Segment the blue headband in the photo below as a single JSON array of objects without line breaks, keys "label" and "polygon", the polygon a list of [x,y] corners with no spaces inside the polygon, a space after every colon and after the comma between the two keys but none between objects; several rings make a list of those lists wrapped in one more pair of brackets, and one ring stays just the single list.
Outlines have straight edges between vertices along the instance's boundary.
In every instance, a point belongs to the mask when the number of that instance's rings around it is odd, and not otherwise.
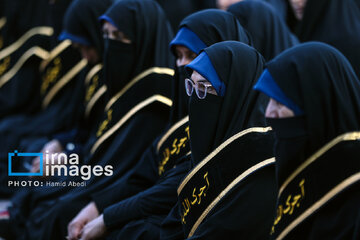
[{"label": "blue headband", "polygon": [[270,73],[267,69],[265,69],[259,79],[257,83],[255,84],[254,89],[262,92],[271,98],[286,106],[293,111],[296,116],[299,116],[304,114],[304,112],[290,99],[286,96],[274,80]]},{"label": "blue headband", "polygon": [[181,45],[186,47],[196,54],[199,54],[201,50],[202,50],[208,46],[193,32],[189,29],[185,27],[182,27],[178,32],[174,39],[172,40],[170,44],[170,48],[172,49],[174,45]]},{"label": "blue headband", "polygon": [[208,80],[212,85],[215,89],[218,95],[223,97],[224,96],[226,91],[226,87],[224,83],[221,81],[212,64],[206,52],[202,52],[198,57],[193,60],[190,64],[186,65],[187,70],[191,69],[196,71]]},{"label": "blue headband", "polygon": [[116,27],[117,28],[119,28],[110,17],[104,14],[105,15],[100,16],[98,19],[100,22],[105,21],[109,22],[110,23]]},{"label": "blue headband", "polygon": [[69,39],[73,42],[81,44],[88,46],[90,46],[92,45],[89,40],[83,37],[77,36],[68,32],[64,30],[59,36],[58,39],[61,41],[68,39]]}]

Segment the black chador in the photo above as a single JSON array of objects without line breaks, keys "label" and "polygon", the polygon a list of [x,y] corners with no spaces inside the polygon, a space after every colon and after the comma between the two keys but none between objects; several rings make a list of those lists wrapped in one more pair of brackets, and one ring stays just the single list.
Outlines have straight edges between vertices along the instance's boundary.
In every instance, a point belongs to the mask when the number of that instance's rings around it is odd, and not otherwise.
[{"label": "black chador", "polygon": [[273,6],[261,1],[243,1],[230,6],[228,10],[231,13],[235,15],[243,27],[248,31],[251,36],[254,48],[258,50],[262,54],[267,62],[283,51],[299,43],[298,39],[290,31],[286,25],[285,21],[279,16],[277,14]]},{"label": "black chador", "polygon": [[[146,149],[164,128],[169,116],[169,112],[172,102],[170,98],[172,77],[174,72],[171,68],[173,60],[167,48],[172,36],[170,28],[160,7],[154,1],[119,1],[105,13],[106,19],[132,40],[129,44],[105,38],[105,48],[103,72],[109,98],[99,125],[92,133],[85,146],[87,153],[82,160],[82,164],[94,166],[98,165],[105,166],[110,164],[113,168],[113,174],[109,176],[98,177],[94,176],[87,180],[85,188],[46,188],[34,189],[30,202],[35,206],[29,213],[26,225],[30,239],[64,239],[66,232],[67,224],[85,204],[91,201],[91,194],[101,190],[126,174],[135,166]],[[79,178],[66,178],[63,180],[79,180]],[[128,19],[136,19],[130,23]],[[38,229],[38,231],[30,231],[30,229]]]},{"label": "black chador", "polygon": [[[40,151],[46,142],[55,139],[59,141],[64,151],[68,153],[75,152],[81,156],[83,155],[83,146],[92,131],[97,127],[102,116],[106,101],[106,94],[107,88],[104,82],[102,57],[104,53],[104,46],[103,35],[101,29],[101,25],[97,18],[101,16],[112,3],[112,0],[95,2],[92,5],[82,1],[75,1],[70,7],[65,16],[63,30],[59,38],[61,42],[53,51],[62,50],[61,54],[63,55],[72,48],[70,43],[79,44],[83,44],[88,43],[90,47],[94,48],[98,56],[97,61],[89,62],[79,81],[79,85],[74,89],[77,93],[77,99],[73,103],[76,113],[66,114],[68,120],[72,118],[72,124],[65,127],[58,127],[63,125],[56,122],[56,131],[41,137],[31,137],[21,142],[20,148],[25,148],[27,152],[31,152]],[[53,98],[53,93],[52,86],[59,85],[66,77],[54,82],[53,77],[56,72],[62,70],[64,62],[60,62],[56,55],[50,69],[46,69],[47,74],[42,83],[42,95],[44,99],[42,103],[43,107],[47,106],[53,108],[50,104]],[[77,68],[79,64],[73,64],[71,71]],[[66,122],[66,119],[60,119],[59,122]],[[67,146],[71,146],[71,151]],[[94,16],[89,14],[91,11]],[[69,60],[73,59],[68,56]],[[64,103],[69,104],[69,102]]]},{"label": "black chador", "polygon": [[92,195],[92,200],[96,205],[99,211],[104,217],[104,222],[108,230],[110,239],[138,239],[140,235],[147,239],[159,239],[161,223],[177,200],[176,189],[181,180],[191,167],[189,159],[190,149],[188,115],[169,129],[149,147],[142,156],[140,162],[130,173],[102,191],[96,193]]},{"label": "black chador", "polygon": [[[264,115],[266,100],[264,96],[252,91],[253,85],[262,72],[264,65],[264,59],[256,50],[242,43],[229,41],[215,44],[204,50],[187,68],[195,70],[212,83],[216,90],[218,95],[207,94],[205,100],[198,99],[195,93],[191,96],[189,105],[190,141],[193,168],[184,179],[177,190],[178,194],[178,213],[183,226],[183,237],[195,239],[218,239],[224,236],[231,236],[235,239],[244,238],[265,238],[270,230],[274,212],[275,198],[275,177],[273,151],[273,136],[270,128],[266,126]],[[171,239],[171,232],[169,236],[163,235],[164,239]],[[235,66],[243,66],[241,69]]]},{"label": "black chador", "polygon": [[[249,36],[233,15],[221,10],[210,9],[208,10],[203,10],[188,16],[181,22],[178,28],[178,33],[174,40],[171,43],[171,49],[174,54],[176,54],[174,50],[174,45],[181,45],[186,47],[197,55],[199,54],[202,49],[201,46],[206,47],[218,42],[229,40],[240,41],[250,45],[251,43]],[[174,101],[171,112],[170,122],[173,124],[180,120],[183,116],[187,115],[188,109],[188,97],[185,90],[184,80],[188,74],[186,72],[184,66],[180,66],[175,73],[177,76],[175,79],[172,96]],[[181,29],[187,28],[195,34],[200,44],[185,34],[181,34]]]},{"label": "black chador", "polygon": [[48,54],[52,47],[52,39],[54,36],[54,29],[51,21],[49,21],[50,9],[49,3],[45,0],[41,0],[33,3],[17,1],[3,1],[3,6],[2,10],[4,15],[0,21],[0,82],[0,118],[1,120],[14,114],[27,113],[33,113],[39,110],[40,104],[39,88],[40,80],[39,66],[42,60],[48,58]]},{"label": "black chador", "polygon": [[288,17],[289,5],[287,2],[288,1],[276,0],[261,0],[264,2],[271,5],[276,12],[279,17],[284,21],[286,21]]},{"label": "black chador", "polygon": [[[202,45],[198,43],[200,40],[204,46],[209,46],[215,43],[228,40],[236,40],[251,45],[249,37],[245,30],[243,29],[234,16],[224,11],[210,9],[212,10],[204,10],[189,16],[183,20],[179,27],[179,32],[171,44],[172,50],[175,45],[181,45],[185,46],[198,55],[202,49],[197,46]],[[172,108],[171,123],[176,122],[172,119],[179,119],[185,112],[187,115],[188,101],[188,97],[186,94],[184,80],[187,75],[184,66],[178,68],[178,73],[179,77],[175,79],[177,87],[173,87],[174,104]],[[167,238],[171,236],[183,237],[181,219],[176,217],[176,211],[172,211],[174,214],[169,214],[163,223],[161,229],[161,238]],[[193,32],[198,38],[197,42],[194,42],[193,38],[181,33],[181,29],[183,29],[186,28]]]},{"label": "black chador", "polygon": [[179,23],[187,16],[195,12],[199,11],[203,9],[212,8],[216,8],[216,2],[213,0],[199,0],[197,1],[185,0],[173,2],[168,1],[164,0],[156,0],[162,7],[169,21],[175,31],[177,28]]},{"label": "black chador", "polygon": [[[326,44],[313,42],[302,44],[286,51],[267,64],[267,70],[274,82],[288,99],[300,108],[302,113],[298,113],[294,117],[277,119],[268,119],[276,134],[276,172],[279,189],[277,199],[277,210],[271,232],[271,239],[360,239],[360,217],[359,213],[360,189],[360,164],[359,160],[360,146],[360,83],[349,62],[338,50]],[[256,86],[260,90],[275,99],[280,96],[261,84],[270,79],[261,78]]]},{"label": "black chador", "polygon": [[347,57],[359,78],[360,76],[360,51],[356,50],[360,48],[360,3],[356,0],[307,0],[304,12],[303,19],[294,25],[294,31],[300,40],[301,42],[310,41],[319,41],[324,42],[333,46],[339,50]]},{"label": "black chador", "polygon": [[[40,65],[33,66],[33,70],[39,72],[36,76],[38,84],[35,90],[40,105],[39,110],[31,114],[20,114],[9,117],[2,120],[1,125],[2,138],[1,155],[4,162],[8,152],[15,150],[25,150],[19,145],[23,145],[22,141],[27,144],[29,144],[26,138],[36,136],[46,136],[50,130],[57,128],[69,128],[73,122],[76,104],[69,106],[69,102],[76,100],[77,92],[77,87],[79,83],[78,78],[82,69],[86,66],[86,62],[82,61],[77,52],[71,48],[71,42],[58,42],[51,51],[48,52],[48,57],[41,61]],[[6,183],[1,180],[1,194],[10,194],[14,190],[8,188]],[[2,177],[6,176],[5,172],[7,167],[6,165],[3,171],[1,168]],[[51,25],[57,25],[59,20],[53,20]],[[29,87],[24,86],[20,88],[31,90]],[[30,77],[26,77],[27,81],[31,81]],[[53,39],[58,37],[53,35]],[[27,104],[32,105],[29,101]],[[18,99],[18,96],[13,97]]]},{"label": "black chador", "polygon": [[[39,90],[42,86],[42,78],[51,71],[44,69],[44,62],[48,63],[53,59],[54,53],[53,49],[59,44],[57,39],[62,23],[64,13],[71,0],[59,1],[52,3],[45,0],[33,2],[4,0],[2,4],[2,10],[4,14],[0,21],[0,47],[1,51],[0,58],[0,118],[3,119],[15,114],[34,114],[41,111],[42,96]],[[72,61],[66,61],[66,63],[62,63],[62,67],[72,66],[78,57],[73,53]]]}]

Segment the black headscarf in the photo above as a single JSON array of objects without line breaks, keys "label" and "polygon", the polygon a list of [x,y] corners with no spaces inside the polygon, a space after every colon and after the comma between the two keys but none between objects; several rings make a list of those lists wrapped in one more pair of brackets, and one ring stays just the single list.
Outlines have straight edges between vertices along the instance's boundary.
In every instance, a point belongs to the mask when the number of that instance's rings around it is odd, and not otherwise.
[{"label": "black headscarf", "polygon": [[[250,38],[234,16],[225,11],[212,9],[210,10],[202,10],[187,17],[179,24],[179,29],[185,27],[189,29],[194,33],[204,42],[207,47],[219,42],[231,40],[242,42],[251,46]],[[170,121],[174,123],[188,114],[188,97],[185,91],[185,87],[184,80],[187,75],[183,66],[179,68],[178,67],[174,78],[173,95],[173,103]],[[195,53],[199,54],[200,52]]]},{"label": "black headscarf", "polygon": [[[275,82],[284,94],[296,104],[304,113],[300,116],[278,119],[268,119],[270,124],[276,132],[277,139],[275,152],[277,176],[280,189],[280,194],[278,198],[278,209],[285,203],[289,195],[299,192],[299,185],[303,179],[306,196],[302,194],[300,199],[292,214],[279,217],[282,213],[278,211],[278,217],[279,221],[275,221],[273,230],[275,239],[292,222],[296,219],[329,191],[347,178],[358,172],[360,166],[358,162],[359,141],[347,141],[341,142],[318,154],[309,165],[309,159],[324,146],[339,136],[343,134],[360,130],[360,83],[348,60],[336,49],[326,44],[314,42],[306,43],[285,51],[273,60],[269,62],[267,68]],[[358,206],[359,196],[357,189],[348,187],[346,192],[325,201],[320,210],[311,211],[312,220],[305,217],[306,221],[296,224],[296,230],[288,237],[297,236],[303,239],[317,239],[326,232],[335,238],[350,238],[346,234],[352,234],[356,213],[353,206]],[[307,166],[303,168],[299,166]]]},{"label": "black headscarf", "polygon": [[288,97],[292,100],[304,111],[306,120],[305,125],[311,146],[310,152],[313,152],[329,141],[341,134],[350,131],[360,130],[360,83],[347,59],[337,50],[325,44],[312,42],[300,45],[288,50],[277,57],[272,61],[268,63],[267,67],[275,81]]},{"label": "black headscarf", "polygon": [[[126,83],[143,71],[153,66],[162,67],[171,67],[173,62],[171,53],[163,47],[168,45],[172,38],[172,30],[160,6],[154,1],[147,0],[143,1],[137,0],[122,0],[114,4],[104,15],[101,19],[107,20],[111,23],[127,36],[131,39],[131,44],[128,44],[113,40],[107,39],[105,45],[107,49],[104,56],[105,74],[110,74],[110,80],[106,76],[106,81],[111,94],[114,94],[123,88]],[[106,71],[107,67],[110,72]]]},{"label": "black headscarf", "polygon": [[260,75],[264,66],[264,59],[256,50],[244,44],[232,41],[221,42],[203,50],[209,57],[220,79],[226,86],[226,93],[223,97],[207,94],[206,98],[201,101],[194,93],[190,98],[189,112],[190,122],[190,138],[193,161],[196,165],[213,150],[227,139],[237,133],[247,128],[265,126],[264,110],[267,98],[252,90],[253,85]]},{"label": "black headscarf", "polygon": [[288,4],[287,0],[260,0],[269,4],[270,4],[277,13],[277,14],[282,20],[286,21],[288,14]]},{"label": "black headscarf", "polygon": [[247,34],[233,15],[224,11],[220,10],[212,9],[200,11],[189,16],[183,20],[180,24],[179,28],[186,27],[192,31],[208,46],[220,41],[229,40],[240,41],[247,44],[251,44]]},{"label": "black headscarf", "polygon": [[280,184],[307,158],[321,147],[339,135],[351,131],[355,131],[360,129],[360,125],[359,121],[360,115],[360,83],[347,59],[337,50],[325,44],[313,42],[300,45],[286,51],[268,63],[267,68],[274,81],[287,97],[297,105],[302,110],[303,114],[292,118],[268,119],[269,123],[275,130],[277,136],[277,140],[275,153],[277,160],[277,177]]},{"label": "black headscarf", "polygon": [[1,19],[4,15],[4,11],[5,13],[4,8],[5,4],[5,0],[0,0],[0,8],[1,6],[0,11],[0,17]]},{"label": "black headscarf", "polygon": [[[184,200],[186,196],[191,196],[194,186],[198,184],[204,174],[208,174],[210,182],[216,183],[206,191],[206,197],[202,198],[200,208],[192,203],[190,212],[184,212],[183,205],[180,210],[184,221],[183,224],[185,236],[190,236],[195,222],[200,220],[201,224],[195,231],[192,239],[217,239],[227,232],[256,239],[264,239],[268,234],[273,217],[273,205],[275,205],[275,187],[274,168],[269,165],[244,181],[237,183],[234,189],[225,194],[224,189],[230,187],[229,183],[234,183],[234,179],[241,175],[248,169],[265,160],[269,161],[273,157],[272,142],[273,138],[271,132],[262,133],[254,135],[243,136],[233,141],[233,137],[243,131],[253,127],[259,127],[263,129],[266,125],[264,115],[267,97],[252,90],[254,84],[262,72],[266,61],[253,47],[234,41],[225,41],[206,48],[187,68],[196,69],[201,73],[203,68],[212,73],[211,68],[215,69],[217,76],[226,86],[224,97],[208,94],[202,101],[194,93],[190,98],[189,112],[190,124],[190,143],[193,162],[196,166],[180,185],[178,190],[180,205]],[[263,203],[261,209],[251,207],[258,205],[260,192]],[[212,79],[214,74],[210,75],[206,74],[208,80]],[[209,213],[203,221],[200,216]],[[215,150],[221,143],[224,148]],[[205,53],[211,64],[204,58]],[[213,205],[216,198],[221,200]],[[258,226],[259,221],[262,225]]]},{"label": "black headscarf", "polygon": [[67,9],[73,0],[64,0],[60,1],[55,1],[51,3],[49,3],[49,22],[54,29],[54,37],[57,39],[62,30],[63,20]]},{"label": "black headscarf", "polygon": [[216,6],[216,0],[198,0],[196,1],[190,0],[172,1],[164,0],[156,0],[163,8],[174,30],[178,27],[179,23],[187,16],[193,13],[202,9],[211,8],[215,8]]},{"label": "black headscarf", "polygon": [[319,41],[327,43],[335,47],[343,53],[349,60],[358,76],[360,78],[360,51],[357,49],[360,49],[360,5],[358,0],[308,0],[305,7],[303,18],[294,29],[296,34],[302,42],[309,41]]},{"label": "black headscarf", "polygon": [[64,20],[63,27],[64,29],[62,34],[60,37],[61,40],[68,38],[74,42],[80,43],[86,45],[95,47],[99,56],[102,56],[103,52],[103,44],[104,46],[102,35],[101,26],[97,18],[100,17],[112,3],[114,0],[74,0],[68,9],[65,15]]},{"label": "black headscarf", "polygon": [[298,39],[291,33],[284,22],[272,6],[264,2],[258,1],[243,1],[238,3],[234,4],[229,7],[228,11],[236,16],[241,24],[251,35],[254,46],[264,57],[267,62],[284,50],[299,43]]},{"label": "black headscarf", "polygon": [[26,32],[31,29],[35,27],[42,26],[49,26],[48,24],[49,7],[48,0],[42,0],[32,1],[20,0],[16,1],[8,0],[4,0],[3,6],[2,12],[3,10],[4,17],[6,17],[6,24],[3,29],[4,43],[4,47],[14,42]]}]

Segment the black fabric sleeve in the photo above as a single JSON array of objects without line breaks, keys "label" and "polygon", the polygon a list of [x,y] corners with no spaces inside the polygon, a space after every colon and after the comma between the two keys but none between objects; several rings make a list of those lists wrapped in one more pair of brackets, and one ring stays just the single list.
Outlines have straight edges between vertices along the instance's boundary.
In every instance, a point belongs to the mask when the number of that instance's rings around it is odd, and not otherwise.
[{"label": "black fabric sleeve", "polygon": [[82,139],[84,139],[83,135],[87,135],[85,130],[77,128],[75,128],[71,130],[66,132],[59,133],[54,135],[53,138],[59,141],[63,149],[65,154],[70,155],[71,153],[75,153],[79,155],[81,159],[83,156],[83,143]]},{"label": "black fabric sleeve", "polygon": [[181,220],[181,217],[179,213],[179,202],[177,202],[163,221],[161,225],[160,238],[160,240],[174,240],[185,239],[183,228]]},{"label": "black fabric sleeve", "polygon": [[197,1],[198,7],[197,5],[198,10],[200,10],[210,8],[214,8],[218,7],[216,5],[216,0],[199,0],[201,1]]},{"label": "black fabric sleeve", "polygon": [[178,165],[164,174],[157,184],[152,187],[129,198],[119,202],[109,207],[104,210],[104,221],[107,228],[112,228],[121,226],[132,220],[144,218],[152,215],[167,214],[176,203],[177,201],[177,188],[180,182],[188,171],[189,169],[189,162],[187,161]]},{"label": "black fabric sleeve", "polygon": [[153,144],[146,150],[142,156],[140,161],[134,168],[134,169],[108,187],[103,190],[92,195],[92,198],[96,205],[99,211],[102,212],[105,208],[122,200],[130,197],[154,185],[159,177],[157,168],[158,168],[157,156],[155,146],[158,140],[155,140]]},{"label": "black fabric sleeve", "polygon": [[77,134],[78,134],[78,129],[76,129],[76,128],[69,131],[60,133],[54,135],[53,138],[59,141],[63,148],[65,148],[68,142],[74,142]]}]

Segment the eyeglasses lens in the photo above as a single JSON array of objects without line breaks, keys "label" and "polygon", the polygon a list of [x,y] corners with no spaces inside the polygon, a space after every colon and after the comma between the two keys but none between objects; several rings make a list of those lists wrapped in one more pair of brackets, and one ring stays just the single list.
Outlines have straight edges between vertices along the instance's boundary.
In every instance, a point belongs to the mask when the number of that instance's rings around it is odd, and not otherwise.
[{"label": "eyeglasses lens", "polygon": [[190,79],[185,79],[185,86],[186,92],[188,96],[191,96],[193,92],[193,85]]}]

